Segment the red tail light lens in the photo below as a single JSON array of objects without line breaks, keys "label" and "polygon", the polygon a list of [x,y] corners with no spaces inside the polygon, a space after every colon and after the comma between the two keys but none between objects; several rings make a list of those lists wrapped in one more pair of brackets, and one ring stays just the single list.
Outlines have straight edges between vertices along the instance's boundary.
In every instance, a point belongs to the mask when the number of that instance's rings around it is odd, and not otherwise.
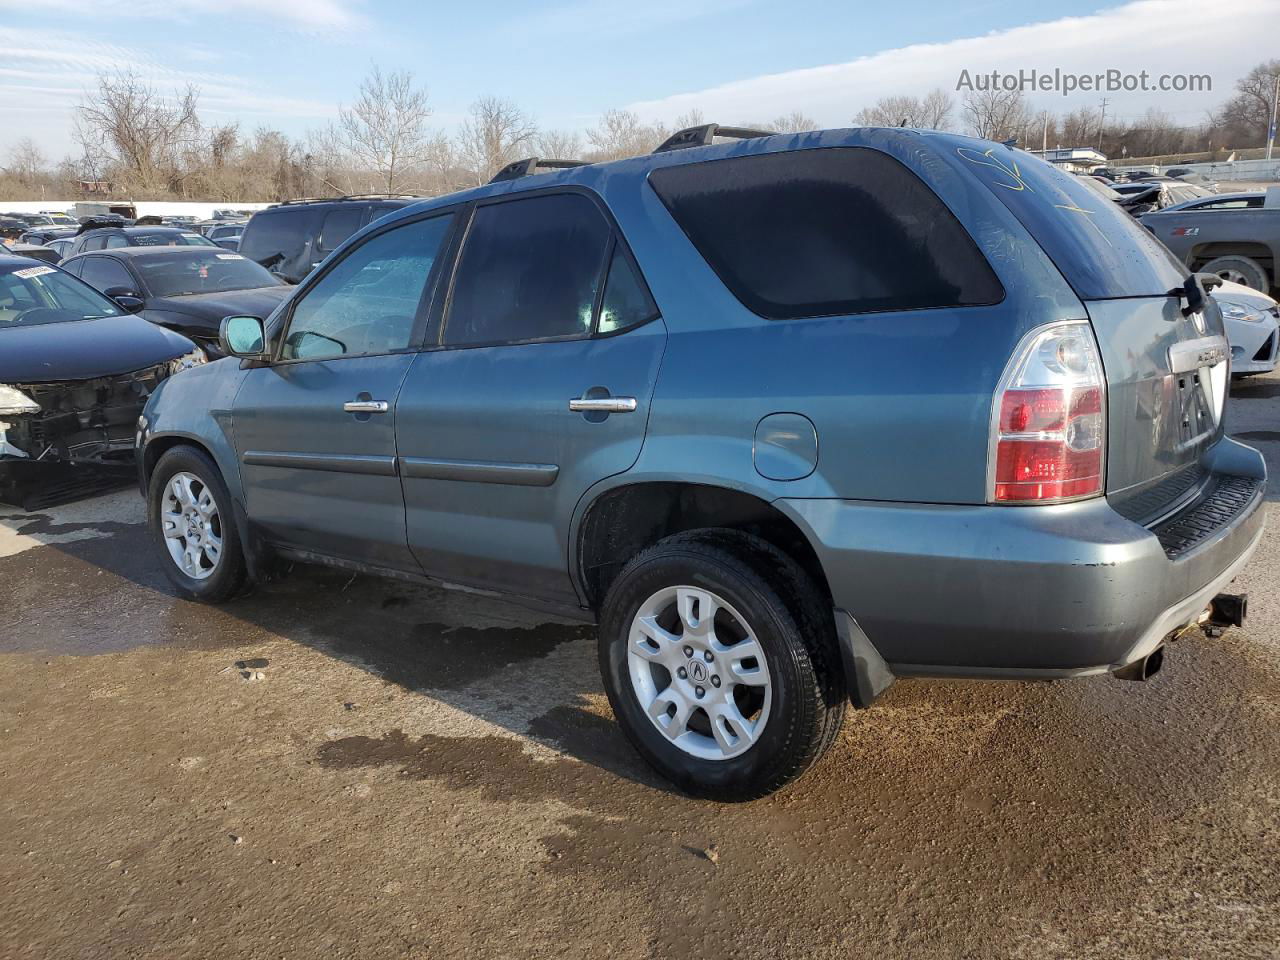
[{"label": "red tail light lens", "polygon": [[1094,496],[1103,493],[1105,450],[1105,417],[1104,386],[1101,365],[1089,325],[1082,321],[1054,325],[1030,335],[1012,360],[998,390],[993,420],[990,500],[996,503],[1049,503]]}]

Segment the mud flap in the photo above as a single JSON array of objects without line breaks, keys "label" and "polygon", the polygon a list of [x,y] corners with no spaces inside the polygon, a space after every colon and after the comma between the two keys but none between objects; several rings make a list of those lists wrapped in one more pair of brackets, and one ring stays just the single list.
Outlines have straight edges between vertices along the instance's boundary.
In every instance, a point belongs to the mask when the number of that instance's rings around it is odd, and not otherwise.
[{"label": "mud flap", "polygon": [[892,685],[896,677],[852,616],[847,611],[836,609],[834,613],[841,655],[850,701],[857,708],[868,708],[886,690]]}]

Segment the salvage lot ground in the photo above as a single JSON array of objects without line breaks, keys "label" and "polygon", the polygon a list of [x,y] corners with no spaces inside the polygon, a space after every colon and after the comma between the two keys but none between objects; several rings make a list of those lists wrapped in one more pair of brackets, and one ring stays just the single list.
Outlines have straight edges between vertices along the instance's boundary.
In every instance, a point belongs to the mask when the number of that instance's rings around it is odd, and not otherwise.
[{"label": "salvage lot ground", "polygon": [[[0,957],[24,957],[749,957],[1275,957],[1280,951],[1280,519],[1272,516],[1262,549],[1237,586],[1251,593],[1249,629],[1179,642],[1156,681],[1141,685],[1100,678],[1055,685],[900,681],[872,711],[855,713],[822,766],[790,791],[752,805],[720,806],[675,796],[638,762],[613,724],[598,681],[592,632],[484,598],[304,568],[221,610],[174,599],[147,549],[140,500],[129,491],[33,515],[0,510]],[[1228,420],[1280,470],[1280,376],[1237,385]]]}]

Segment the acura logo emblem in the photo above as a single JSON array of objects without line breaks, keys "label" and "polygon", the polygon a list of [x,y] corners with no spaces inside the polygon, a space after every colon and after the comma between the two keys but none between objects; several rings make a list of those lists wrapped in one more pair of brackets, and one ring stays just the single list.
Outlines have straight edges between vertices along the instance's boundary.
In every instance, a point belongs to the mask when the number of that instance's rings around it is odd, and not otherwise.
[{"label": "acura logo emblem", "polygon": [[690,663],[689,674],[691,679],[697,683],[701,683],[705,681],[707,676],[707,669],[702,660],[694,659]]}]

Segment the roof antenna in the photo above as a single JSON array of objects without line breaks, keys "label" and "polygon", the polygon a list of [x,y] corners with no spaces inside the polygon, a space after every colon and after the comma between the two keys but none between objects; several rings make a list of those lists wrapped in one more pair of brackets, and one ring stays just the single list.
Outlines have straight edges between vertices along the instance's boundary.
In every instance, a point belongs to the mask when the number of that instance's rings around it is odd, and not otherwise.
[{"label": "roof antenna", "polygon": [[900,128],[904,128],[907,126],[907,122],[908,118],[904,116],[899,125]]}]

